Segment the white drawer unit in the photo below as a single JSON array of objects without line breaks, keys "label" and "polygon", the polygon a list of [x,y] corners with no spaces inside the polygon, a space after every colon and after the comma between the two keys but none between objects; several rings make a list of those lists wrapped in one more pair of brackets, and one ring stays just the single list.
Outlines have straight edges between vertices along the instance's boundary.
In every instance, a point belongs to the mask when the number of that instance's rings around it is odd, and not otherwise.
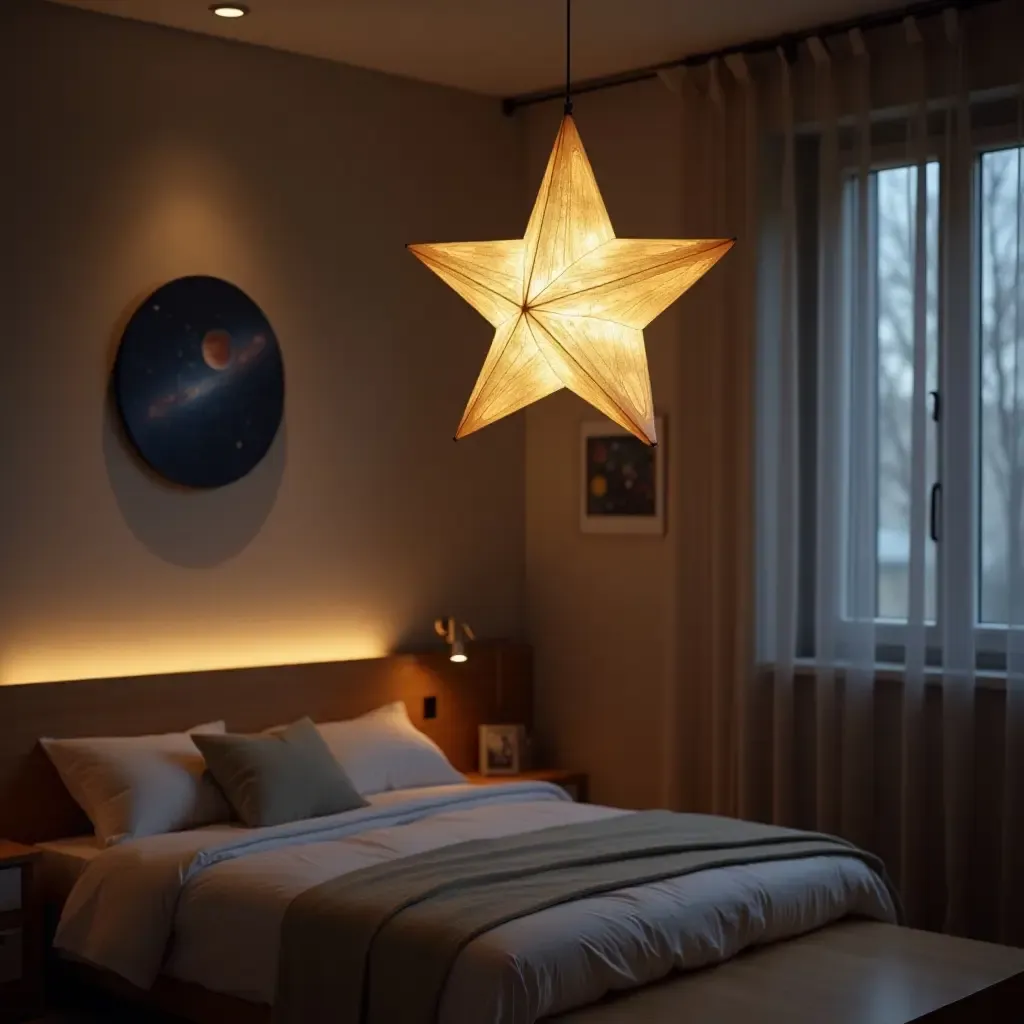
[{"label": "white drawer unit", "polygon": [[23,954],[22,931],[20,927],[0,929],[0,985],[15,983],[21,980],[23,972]]},{"label": "white drawer unit", "polygon": [[19,911],[22,907],[22,869],[20,865],[0,867],[0,913]]}]

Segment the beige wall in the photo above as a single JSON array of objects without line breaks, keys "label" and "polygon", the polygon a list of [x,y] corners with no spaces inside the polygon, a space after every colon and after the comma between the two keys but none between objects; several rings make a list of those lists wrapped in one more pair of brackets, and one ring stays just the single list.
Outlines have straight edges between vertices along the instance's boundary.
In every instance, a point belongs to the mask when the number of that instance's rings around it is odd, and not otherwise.
[{"label": "beige wall", "polygon": [[[591,794],[597,801],[635,806],[655,804],[663,799],[664,716],[670,652],[671,577],[676,531],[670,530],[665,537],[584,535],[579,527],[580,423],[601,420],[599,413],[565,390],[529,408],[526,413],[527,585],[530,633],[536,656],[539,743],[554,763],[583,768],[591,773]],[[681,233],[681,138],[678,103],[656,82],[576,99],[576,120],[616,232],[619,236],[672,237]],[[683,304],[676,304],[644,331],[657,413],[667,417],[671,446],[679,399],[675,368]],[[562,110],[555,103],[527,112],[529,192],[537,189]]]},{"label": "beige wall", "polygon": [[[488,325],[403,250],[407,241],[506,237],[524,222],[519,130],[488,100],[340,66],[24,0],[0,3],[0,261],[3,368],[0,377],[0,682],[375,655],[428,641],[432,616],[456,610],[485,635],[521,635],[523,628],[523,418],[518,416],[456,446],[450,440],[490,339]],[[186,493],[165,486],[142,470],[117,434],[105,397],[111,361],[124,319],[150,290],[173,277],[199,273],[223,276],[245,289],[265,310],[281,341],[287,379],[285,425],[268,458],[246,479],[218,491]]]}]

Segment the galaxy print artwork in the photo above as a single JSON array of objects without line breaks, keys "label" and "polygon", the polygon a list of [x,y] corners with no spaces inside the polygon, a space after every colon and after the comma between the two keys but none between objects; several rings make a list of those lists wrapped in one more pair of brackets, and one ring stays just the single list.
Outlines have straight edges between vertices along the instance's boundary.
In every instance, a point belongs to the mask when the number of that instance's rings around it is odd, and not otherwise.
[{"label": "galaxy print artwork", "polygon": [[[664,445],[650,446],[628,432],[605,421],[582,424],[582,472],[580,511],[582,532],[608,533],[663,534],[665,521],[665,482]],[[655,420],[659,438],[664,426],[663,417]]]},{"label": "galaxy print artwork", "polygon": [[653,516],[655,512],[655,462],[653,450],[643,442],[632,436],[589,437],[587,454],[588,472],[588,511],[589,515]]},{"label": "galaxy print artwork", "polygon": [[242,290],[223,280],[205,276],[191,276],[172,281],[155,291],[134,313],[122,337],[113,373],[114,394],[128,436],[144,461],[163,478],[191,488],[214,488],[229,484],[247,475],[266,455],[282,422],[284,402],[284,371],[278,341],[264,313]]}]

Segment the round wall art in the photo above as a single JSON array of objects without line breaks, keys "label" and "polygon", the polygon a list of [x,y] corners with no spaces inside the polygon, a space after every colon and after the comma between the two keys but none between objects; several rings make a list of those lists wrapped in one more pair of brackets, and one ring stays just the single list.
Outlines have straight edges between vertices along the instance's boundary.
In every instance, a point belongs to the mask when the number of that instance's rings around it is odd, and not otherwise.
[{"label": "round wall art", "polygon": [[114,392],[126,432],[145,462],[162,476],[178,484],[198,488],[214,488],[236,481],[252,470],[266,455],[282,421],[284,398],[283,364],[276,336],[261,309],[236,286],[214,277],[192,276],[171,281],[154,292],[134,313],[122,337],[113,373]]}]

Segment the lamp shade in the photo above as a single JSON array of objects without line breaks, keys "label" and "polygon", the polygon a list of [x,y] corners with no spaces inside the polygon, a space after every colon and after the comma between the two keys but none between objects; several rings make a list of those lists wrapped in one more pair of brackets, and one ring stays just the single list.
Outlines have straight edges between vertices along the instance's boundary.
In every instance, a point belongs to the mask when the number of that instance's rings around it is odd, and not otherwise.
[{"label": "lamp shade", "polygon": [[475,640],[475,635],[468,623],[461,623],[454,617],[450,617],[436,619],[434,624],[435,632],[442,637],[450,647],[449,660],[455,663],[463,663],[469,660],[466,651],[466,640]]},{"label": "lamp shade", "polygon": [[686,240],[644,240],[616,238],[572,115],[566,114],[562,123],[523,239],[499,241],[410,245],[410,251],[484,316],[495,328],[494,339],[455,435],[462,438],[558,390],[568,388],[646,443],[656,444],[654,408],[642,329],[713,267],[733,246],[734,239]]}]

